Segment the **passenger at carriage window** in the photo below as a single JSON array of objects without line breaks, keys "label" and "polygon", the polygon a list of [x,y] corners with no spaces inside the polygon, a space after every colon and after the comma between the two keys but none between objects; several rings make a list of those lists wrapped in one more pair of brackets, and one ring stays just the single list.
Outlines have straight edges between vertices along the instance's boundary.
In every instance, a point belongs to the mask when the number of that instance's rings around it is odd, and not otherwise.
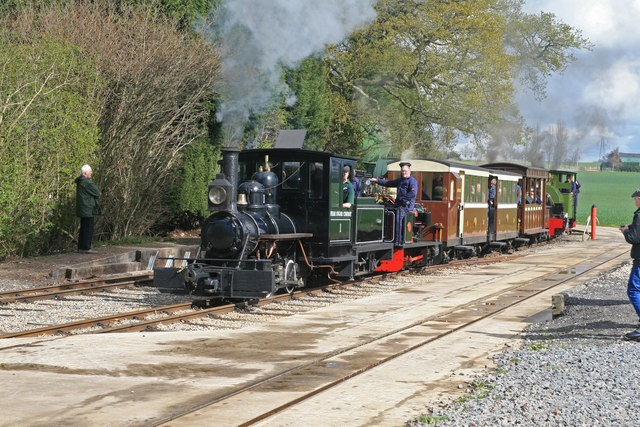
[{"label": "passenger at carriage window", "polygon": [[494,178],[490,181],[490,185],[488,195],[488,207],[491,208],[495,208],[496,204],[496,188],[497,180]]},{"label": "passenger at carriage window", "polygon": [[443,177],[441,174],[437,174],[433,182],[432,189],[433,200],[442,200],[443,192]]},{"label": "passenger at carriage window", "polygon": [[342,206],[346,208],[350,208],[354,202],[355,197],[355,193],[353,184],[349,181],[350,171],[349,166],[344,166],[343,173],[343,202]]},{"label": "passenger at carriage window", "polygon": [[528,194],[527,194],[525,198],[526,204],[531,204],[535,203],[537,204],[541,204],[542,202],[539,196],[535,193],[534,189],[530,189]]},{"label": "passenger at carriage window", "polygon": [[547,207],[554,206],[554,202],[551,195],[547,191],[546,196],[546,203]]},{"label": "passenger at carriage window", "polygon": [[418,182],[411,174],[411,164],[407,162],[400,163],[401,171],[401,177],[397,179],[389,181],[384,179],[372,178],[371,181],[387,187],[397,187],[397,193],[394,205],[397,209],[396,222],[396,243],[401,245],[403,241],[403,230],[404,232],[403,221],[406,213],[413,210],[417,194],[418,186]]}]

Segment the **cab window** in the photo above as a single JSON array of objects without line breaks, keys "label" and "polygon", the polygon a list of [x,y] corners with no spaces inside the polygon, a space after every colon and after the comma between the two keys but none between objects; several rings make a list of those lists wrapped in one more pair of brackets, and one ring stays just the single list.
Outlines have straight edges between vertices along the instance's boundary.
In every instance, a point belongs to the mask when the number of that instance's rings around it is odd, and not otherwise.
[{"label": "cab window", "polygon": [[308,172],[309,172],[308,181],[308,189],[309,197],[313,199],[321,199],[323,196],[323,162],[310,162]]},{"label": "cab window", "polygon": [[300,162],[283,162],[282,169],[282,176],[281,181],[283,190],[297,190],[301,189],[300,168]]}]

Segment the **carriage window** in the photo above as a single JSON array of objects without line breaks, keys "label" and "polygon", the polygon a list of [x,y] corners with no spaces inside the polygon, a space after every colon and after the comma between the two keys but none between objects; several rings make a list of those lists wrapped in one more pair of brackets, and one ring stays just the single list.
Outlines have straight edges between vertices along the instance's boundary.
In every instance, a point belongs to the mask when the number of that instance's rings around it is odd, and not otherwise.
[{"label": "carriage window", "polygon": [[488,183],[488,179],[487,177],[483,177],[482,180],[482,185],[481,202],[487,202],[487,195]]},{"label": "carriage window", "polygon": [[310,198],[319,199],[323,197],[323,163],[319,162],[311,162],[309,165],[309,170],[308,189]]},{"label": "carriage window", "polygon": [[300,162],[283,162],[282,171],[282,190],[300,189],[301,182],[300,175]]},{"label": "carriage window", "polygon": [[470,200],[471,202],[475,202],[476,200],[476,179],[478,179],[474,176],[471,176],[470,191]]},{"label": "carriage window", "polygon": [[469,202],[470,200],[470,187],[471,189],[470,181],[470,177],[466,177],[465,182],[465,202]]},{"label": "carriage window", "polygon": [[[448,196],[449,200],[455,201],[459,201],[462,199],[458,197],[458,193],[456,191],[457,180],[451,179],[450,180],[450,189],[449,194]],[[443,194],[443,199],[447,199],[445,198]]]},{"label": "carriage window", "polygon": [[[439,201],[443,200],[443,192],[444,188],[443,179],[443,175],[440,173],[438,173],[433,176],[432,189],[432,199],[435,200],[439,200]],[[452,192],[449,194],[454,194],[452,189]]]},{"label": "carriage window", "polygon": [[430,173],[423,172],[422,174],[421,172],[421,194],[420,199],[423,200],[431,200],[432,198],[430,193],[429,195],[429,189],[431,188],[430,184],[431,178]]}]

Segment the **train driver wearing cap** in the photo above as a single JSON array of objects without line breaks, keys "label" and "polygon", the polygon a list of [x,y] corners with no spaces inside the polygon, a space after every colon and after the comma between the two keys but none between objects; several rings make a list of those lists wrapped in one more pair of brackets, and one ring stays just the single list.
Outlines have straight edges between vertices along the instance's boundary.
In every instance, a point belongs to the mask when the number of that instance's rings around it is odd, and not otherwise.
[{"label": "train driver wearing cap", "polygon": [[397,212],[396,221],[396,243],[400,245],[403,243],[404,218],[408,212],[412,211],[414,208],[418,187],[418,182],[411,174],[411,164],[407,162],[400,163],[401,171],[401,177],[394,180],[389,180],[372,178],[371,181],[387,187],[397,187],[397,194],[394,206]]}]

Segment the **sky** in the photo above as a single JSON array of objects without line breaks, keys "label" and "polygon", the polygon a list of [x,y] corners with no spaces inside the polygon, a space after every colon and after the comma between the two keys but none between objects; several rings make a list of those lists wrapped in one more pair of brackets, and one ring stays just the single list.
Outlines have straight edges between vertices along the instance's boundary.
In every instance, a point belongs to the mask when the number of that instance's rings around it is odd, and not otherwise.
[{"label": "sky", "polygon": [[582,31],[582,35],[595,45],[593,50],[576,52],[577,60],[571,64],[562,75],[556,74],[549,78],[547,88],[547,97],[541,101],[536,100],[531,94],[520,90],[518,100],[522,114],[532,127],[539,121],[543,130],[561,120],[576,135],[580,135],[580,131],[587,133],[580,137],[583,152],[579,161],[593,161],[599,159],[602,139],[606,144],[606,152],[619,148],[620,152],[631,152],[640,153],[640,0],[527,0],[524,11],[529,13],[550,12],[563,22]]}]

